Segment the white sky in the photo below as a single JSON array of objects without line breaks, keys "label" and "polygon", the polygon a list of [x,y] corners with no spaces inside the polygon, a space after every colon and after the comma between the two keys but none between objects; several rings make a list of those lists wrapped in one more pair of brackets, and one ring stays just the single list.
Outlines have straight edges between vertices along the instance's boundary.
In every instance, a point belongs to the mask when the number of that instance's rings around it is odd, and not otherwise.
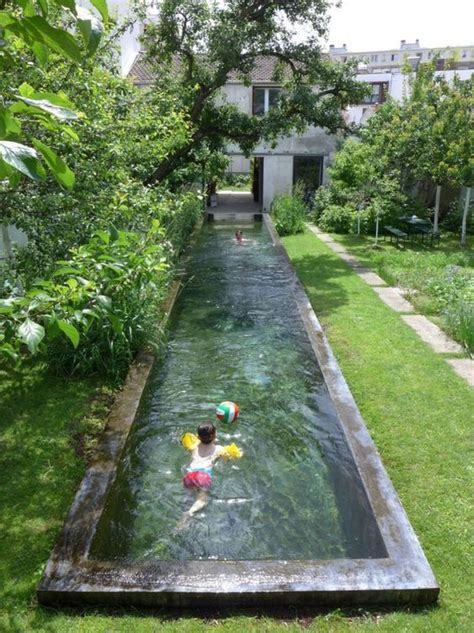
[{"label": "white sky", "polygon": [[421,47],[436,47],[474,45],[474,0],[342,0],[342,6],[338,8],[333,7],[327,45],[334,44],[337,48],[345,42],[349,51],[363,51],[399,48],[401,38],[413,43],[418,37]]}]

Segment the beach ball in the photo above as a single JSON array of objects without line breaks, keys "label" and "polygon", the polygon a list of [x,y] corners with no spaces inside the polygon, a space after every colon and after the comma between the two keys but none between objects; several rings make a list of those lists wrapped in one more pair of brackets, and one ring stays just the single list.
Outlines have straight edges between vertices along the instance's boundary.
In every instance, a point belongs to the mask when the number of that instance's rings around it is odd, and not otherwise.
[{"label": "beach ball", "polygon": [[229,401],[223,401],[216,409],[216,415],[219,420],[226,423],[231,423],[236,421],[240,411],[238,406],[236,403]]}]

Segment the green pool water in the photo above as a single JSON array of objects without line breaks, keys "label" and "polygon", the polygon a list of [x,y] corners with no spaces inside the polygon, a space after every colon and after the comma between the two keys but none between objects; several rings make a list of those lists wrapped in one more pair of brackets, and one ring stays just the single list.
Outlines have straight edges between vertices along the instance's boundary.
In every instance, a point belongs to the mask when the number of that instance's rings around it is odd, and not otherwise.
[{"label": "green pool water", "polygon": [[[241,246],[234,243],[235,226],[205,224],[199,235],[188,266],[189,275],[173,312],[166,355],[152,373],[94,541],[91,556],[99,559],[139,561],[154,559],[229,559],[233,560],[362,558],[381,556],[380,537],[291,290],[291,274],[278,255],[264,226],[243,227],[245,240]],[[175,530],[180,518],[193,502],[193,494],[181,485],[190,457],[180,444],[180,437],[205,420],[215,420],[215,406],[224,399],[238,402],[242,412],[235,425],[216,422],[219,444],[236,443],[245,451],[240,461],[216,464],[209,504],[182,530]]]}]

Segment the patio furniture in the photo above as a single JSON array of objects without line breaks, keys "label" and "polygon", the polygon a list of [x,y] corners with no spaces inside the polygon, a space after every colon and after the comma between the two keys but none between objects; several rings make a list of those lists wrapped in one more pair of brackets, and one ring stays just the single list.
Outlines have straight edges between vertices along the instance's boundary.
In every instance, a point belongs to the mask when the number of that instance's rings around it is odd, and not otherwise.
[{"label": "patio furniture", "polygon": [[420,218],[415,215],[410,216],[401,216],[399,220],[406,228],[409,235],[415,237],[419,235],[422,242],[427,237],[430,241],[430,246],[432,246],[435,240],[439,246],[440,237],[440,233],[434,231],[432,223],[428,219]]},{"label": "patio furniture", "polygon": [[396,241],[397,246],[399,241],[401,239],[407,239],[409,235],[405,232],[395,227],[389,226],[385,226],[384,229],[385,232],[388,233],[391,243],[394,237]]}]

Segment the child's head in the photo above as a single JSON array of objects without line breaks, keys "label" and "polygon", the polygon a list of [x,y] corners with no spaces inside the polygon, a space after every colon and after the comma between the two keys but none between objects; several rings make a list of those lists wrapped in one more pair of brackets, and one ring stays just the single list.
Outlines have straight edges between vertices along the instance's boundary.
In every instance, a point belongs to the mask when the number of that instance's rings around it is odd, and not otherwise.
[{"label": "child's head", "polygon": [[200,440],[204,444],[209,444],[215,439],[216,435],[216,430],[214,424],[211,422],[206,422],[199,425],[197,432]]}]

